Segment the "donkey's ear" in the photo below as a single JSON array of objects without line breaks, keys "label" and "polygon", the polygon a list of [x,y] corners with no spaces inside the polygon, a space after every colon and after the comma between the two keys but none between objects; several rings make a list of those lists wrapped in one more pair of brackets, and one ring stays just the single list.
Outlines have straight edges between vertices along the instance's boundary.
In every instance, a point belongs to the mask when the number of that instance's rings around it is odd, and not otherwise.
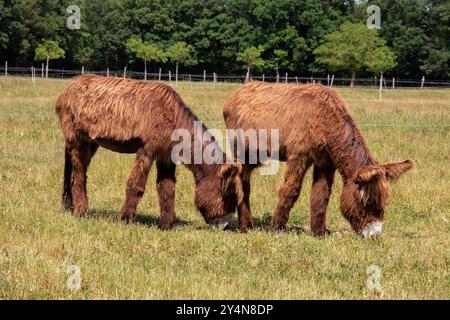
[{"label": "donkey's ear", "polygon": [[229,177],[233,178],[236,176],[240,175],[242,171],[242,167],[241,164],[237,163],[232,163],[234,164],[223,164],[220,169],[220,174],[224,179],[231,178]]},{"label": "donkey's ear", "polygon": [[224,195],[232,194],[232,193],[236,194],[238,204],[242,203],[243,199],[243,194],[242,183],[240,177],[241,172],[242,174],[242,165],[238,163],[232,164],[223,164],[220,170],[220,174],[222,178],[222,191]]},{"label": "donkey's ear", "polygon": [[404,160],[406,161],[395,162],[385,163],[380,166],[384,168],[386,177],[391,182],[396,180],[402,175],[414,167],[414,161],[410,160]]},{"label": "donkey's ear", "polygon": [[356,177],[355,182],[359,183],[370,182],[375,180],[381,177],[385,173],[383,168],[381,166],[375,165],[367,165],[362,167],[361,167],[358,172]]}]

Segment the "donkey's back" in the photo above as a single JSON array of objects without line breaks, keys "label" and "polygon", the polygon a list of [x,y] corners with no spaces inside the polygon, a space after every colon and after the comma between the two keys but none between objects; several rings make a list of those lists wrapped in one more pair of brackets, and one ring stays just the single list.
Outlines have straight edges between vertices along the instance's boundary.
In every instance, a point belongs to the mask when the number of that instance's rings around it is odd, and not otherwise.
[{"label": "donkey's back", "polygon": [[151,138],[152,132],[158,131],[158,137],[164,136],[164,132],[170,133],[174,124],[177,112],[182,101],[176,92],[167,85],[160,83],[151,83],[118,78],[87,75],[76,78],[58,97],[56,105],[56,111],[67,140],[73,140],[81,135],[90,140],[103,141],[101,140],[128,141],[135,139],[147,140]]}]

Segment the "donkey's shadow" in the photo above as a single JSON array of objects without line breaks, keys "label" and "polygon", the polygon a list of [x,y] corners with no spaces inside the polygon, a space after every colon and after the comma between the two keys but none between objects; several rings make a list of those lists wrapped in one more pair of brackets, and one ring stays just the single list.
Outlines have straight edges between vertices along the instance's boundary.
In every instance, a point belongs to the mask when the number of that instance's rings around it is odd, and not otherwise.
[{"label": "donkey's shadow", "polygon": [[[118,223],[119,223],[118,216],[118,211],[106,209],[90,209],[88,214],[84,217],[91,219],[95,219],[112,221]],[[137,212],[136,215],[136,223],[142,225],[149,227],[160,227],[160,218],[161,217]],[[182,226],[193,224],[189,221],[188,221],[178,218]]]},{"label": "donkey's shadow", "polygon": [[[84,218],[110,221],[115,223],[119,223],[118,218],[118,211],[107,209],[96,209],[94,208],[89,210],[89,213],[84,216]],[[149,227],[160,227],[160,217],[158,216],[136,212],[136,223],[142,225]],[[265,216],[260,217],[253,217],[254,231],[274,232],[269,225],[270,219]],[[283,233],[298,233],[296,234],[309,233],[306,229],[298,225],[293,225],[284,230],[275,232]],[[198,230],[208,229],[208,225],[204,224],[200,225],[187,220],[184,220],[178,217],[180,224],[179,226],[190,226]],[[236,216],[232,223],[224,228],[223,229],[224,231],[240,233]]]}]

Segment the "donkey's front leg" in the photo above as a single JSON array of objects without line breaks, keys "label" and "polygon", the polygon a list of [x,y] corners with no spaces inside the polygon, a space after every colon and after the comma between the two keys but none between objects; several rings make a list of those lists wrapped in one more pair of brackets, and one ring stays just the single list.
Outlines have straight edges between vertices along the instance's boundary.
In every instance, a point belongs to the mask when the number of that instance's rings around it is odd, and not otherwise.
[{"label": "donkey's front leg", "polygon": [[176,165],[169,161],[165,162],[158,160],[157,163],[157,189],[159,198],[160,210],[160,227],[164,230],[170,229],[175,225],[179,223],[179,221],[176,217],[175,208],[175,186],[176,180],[175,173]]},{"label": "donkey's front leg", "polygon": [[253,224],[250,207],[250,202],[251,182],[250,180],[253,168],[253,167],[248,165],[244,165],[243,168],[242,181],[243,195],[243,199],[242,203],[238,205],[239,228],[241,232],[247,232],[248,230],[253,228]]},{"label": "donkey's front leg", "polygon": [[153,160],[153,155],[149,152],[142,148],[137,151],[136,158],[133,169],[131,173],[127,183],[126,194],[126,199],[124,204],[120,212],[119,217],[120,220],[126,222],[135,222],[135,218],[136,210],[137,206],[141,199],[144,193],[149,171],[151,167]]},{"label": "donkey's front leg", "polygon": [[299,196],[304,176],[309,166],[309,162],[305,159],[301,158],[297,158],[289,160],[285,171],[284,184],[279,190],[278,198],[278,202],[270,224],[271,228],[276,230],[279,229],[284,229],[289,219],[289,213]]},{"label": "donkey's front leg", "polygon": [[325,168],[314,166],[313,175],[313,182],[310,199],[310,224],[311,230],[314,235],[323,235],[329,232],[326,228],[326,213],[327,207],[329,200],[332,187],[335,170],[334,166]]}]

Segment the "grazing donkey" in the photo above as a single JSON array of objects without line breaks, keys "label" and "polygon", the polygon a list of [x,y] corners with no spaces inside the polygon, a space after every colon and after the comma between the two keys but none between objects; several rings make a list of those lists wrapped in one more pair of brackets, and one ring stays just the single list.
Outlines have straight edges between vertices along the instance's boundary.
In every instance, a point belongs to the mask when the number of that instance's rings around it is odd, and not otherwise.
[{"label": "grazing donkey", "polygon": [[[322,235],[328,232],[326,228],[326,209],[329,199],[336,168],[342,176],[343,186],[340,203],[341,212],[350,223],[354,231],[364,236],[377,235],[381,234],[385,208],[391,183],[413,167],[413,160],[380,164],[374,159],[363,138],[360,130],[353,120],[345,103],[337,92],[321,85],[273,84],[252,82],[241,87],[226,101],[223,112],[227,128],[247,130],[279,129],[279,150],[270,150],[270,145],[264,152],[279,154],[279,161],[287,161],[284,184],[279,191],[278,202],[271,221],[271,227],[275,229],[284,228],[288,220],[289,213],[300,193],[303,178],[308,168],[313,165],[313,183],[310,201],[311,218],[310,225],[313,234]],[[255,164],[244,164],[242,177],[244,200],[237,208],[240,219],[246,221],[249,229],[252,225],[249,200],[250,192],[250,177],[253,169],[258,166],[259,161]],[[245,140],[240,141],[244,146],[246,159],[258,146],[249,144],[249,136],[244,136]]]},{"label": "grazing donkey", "polygon": [[[56,110],[65,138],[65,156],[64,183],[62,200],[64,209],[82,214],[88,210],[88,204],[86,190],[86,172],[91,160],[99,146],[121,153],[136,153],[136,160],[126,188],[126,199],[118,217],[121,221],[134,222],[137,205],[143,196],[148,175],[152,162],[156,159],[157,171],[157,189],[159,198],[161,221],[161,228],[168,229],[178,223],[174,208],[175,192],[175,165],[171,157],[171,151],[175,143],[171,138],[173,131],[179,129],[188,130],[189,134],[193,133],[194,123],[199,120],[170,86],[160,83],[150,83],[118,78],[87,75],[76,78],[61,94],[57,99]],[[207,223],[233,213],[238,203],[242,201],[242,187],[240,177],[241,166],[237,164],[224,164],[218,163],[209,164],[185,164],[193,174],[196,184],[195,203]],[[206,127],[202,125],[199,129],[206,133]],[[220,149],[221,154],[225,159],[225,155]],[[205,146],[202,141],[201,148]]]}]

